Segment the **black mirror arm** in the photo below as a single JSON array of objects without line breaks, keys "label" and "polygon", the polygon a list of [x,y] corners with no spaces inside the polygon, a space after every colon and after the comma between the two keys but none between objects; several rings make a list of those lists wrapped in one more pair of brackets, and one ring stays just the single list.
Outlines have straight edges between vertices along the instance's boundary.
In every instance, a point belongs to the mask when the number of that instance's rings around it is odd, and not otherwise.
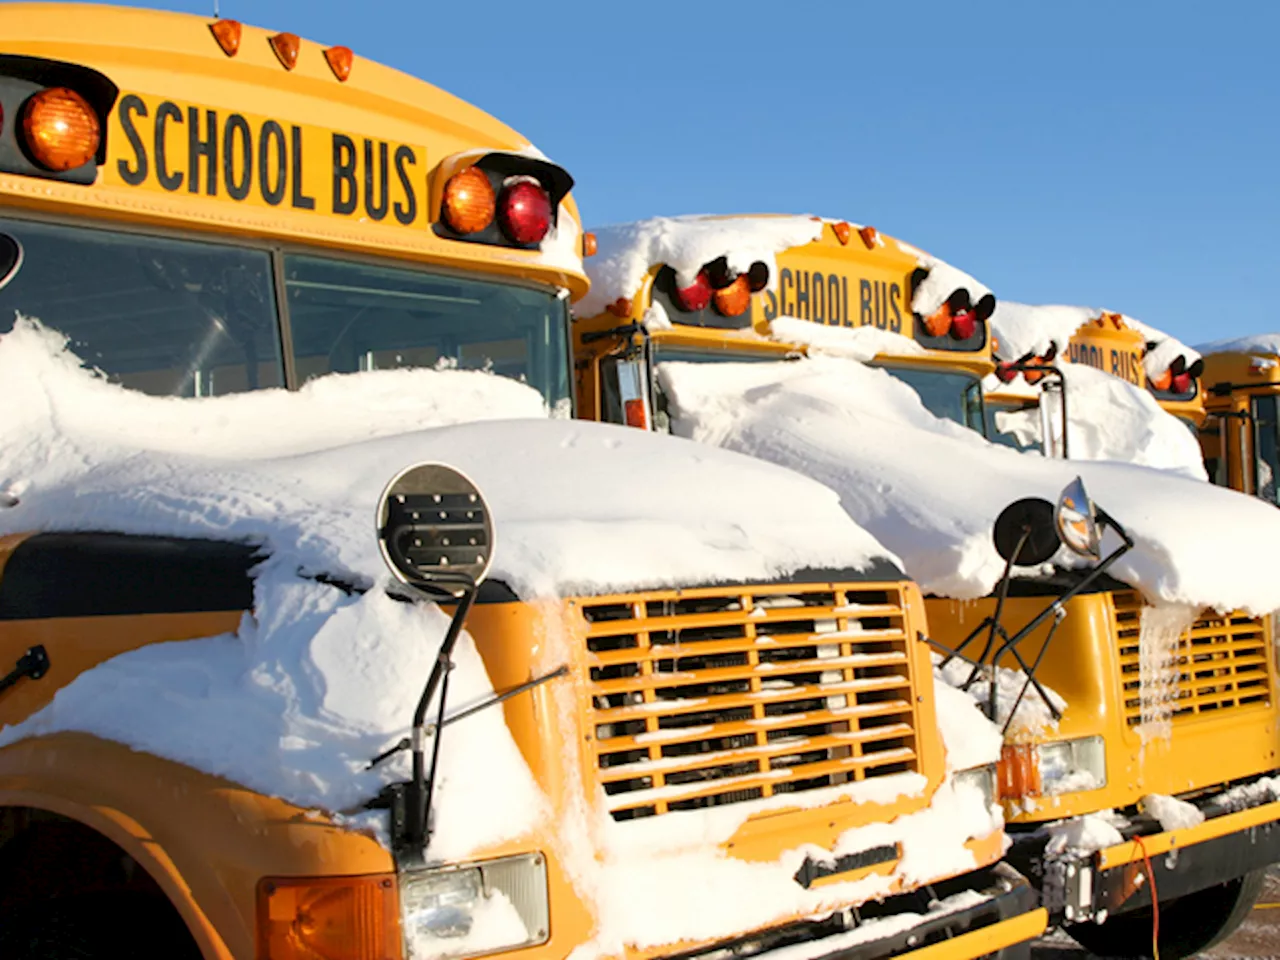
[{"label": "black mirror arm", "polygon": [[[1006,565],[1000,581],[1000,589],[995,610],[991,620],[987,639],[982,650],[976,659],[977,663],[963,687],[966,691],[973,683],[981,670],[980,666],[995,646],[997,631],[1002,631],[1000,620],[1008,594],[1015,559],[1020,555],[1032,532],[1031,528],[1028,526],[1023,528],[1022,534],[1015,548],[1006,561]],[[994,703],[995,684],[993,681],[991,697]]]}]

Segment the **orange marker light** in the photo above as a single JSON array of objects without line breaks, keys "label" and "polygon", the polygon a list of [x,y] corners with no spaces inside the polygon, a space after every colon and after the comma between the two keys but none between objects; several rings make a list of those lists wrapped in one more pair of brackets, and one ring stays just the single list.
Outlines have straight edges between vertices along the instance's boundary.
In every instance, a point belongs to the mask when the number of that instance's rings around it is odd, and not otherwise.
[{"label": "orange marker light", "polygon": [[375,875],[358,877],[265,879],[259,883],[257,893],[257,922],[258,956],[281,960],[398,960],[402,955],[398,897],[394,875]]},{"label": "orange marker light", "polygon": [[324,50],[324,56],[331,70],[339,81],[344,82],[348,79],[352,68],[354,56],[352,51],[344,46],[335,46]]},{"label": "orange marker light", "polygon": [[750,306],[751,291],[747,275],[742,274],[727,286],[715,291],[713,295],[713,302],[716,311],[724,317],[736,317],[744,313]]},{"label": "orange marker light", "polygon": [[620,297],[607,307],[608,312],[621,319],[629,317],[632,313],[633,307],[632,301],[628,298]]},{"label": "orange marker light", "polygon": [[296,65],[300,48],[300,39],[297,35],[283,31],[271,37],[269,43],[283,66],[288,70],[292,70]]},{"label": "orange marker light", "polygon": [[598,243],[596,235],[591,232],[584,233],[582,242],[583,248],[582,254],[584,258],[587,257],[595,256],[598,251]]},{"label": "orange marker light", "polygon": [[1010,799],[1041,795],[1042,789],[1038,768],[1034,755],[1034,746],[1029,744],[1008,744],[1002,747],[1000,760],[998,764],[998,791],[1001,799]]},{"label": "orange marker light", "polygon": [[872,249],[878,244],[878,233],[875,227],[865,226],[859,230],[859,235],[867,249]]},{"label": "orange marker light", "polygon": [[851,226],[846,222],[842,221],[832,225],[832,229],[841,245],[847,245],[851,235]]},{"label": "orange marker light", "polygon": [[80,167],[92,160],[101,142],[100,124],[97,114],[83,97],[69,88],[56,87],[39,91],[28,99],[23,108],[21,120],[24,143],[36,162],[50,171],[62,172]]},{"label": "orange marker light", "polygon": [[222,19],[210,24],[210,29],[219,46],[227,57],[234,57],[238,51],[241,42],[242,26],[239,21],[227,19]]},{"label": "orange marker light", "polygon": [[943,337],[951,330],[952,316],[950,305],[945,303],[936,312],[925,319],[924,324],[929,335],[933,337]]},{"label": "orange marker light", "polygon": [[624,416],[626,425],[632,427],[643,429],[648,429],[648,421],[647,410],[643,398],[627,399],[624,403]]},{"label": "orange marker light", "polygon": [[472,234],[484,229],[492,223],[496,212],[496,194],[488,176],[481,170],[473,166],[465,169],[451,177],[445,187],[442,208],[442,216],[448,226],[457,233],[464,235]]},{"label": "orange marker light", "polygon": [[1173,375],[1170,369],[1166,369],[1157,376],[1152,379],[1152,386],[1159,391],[1167,391],[1171,386],[1173,379]]}]

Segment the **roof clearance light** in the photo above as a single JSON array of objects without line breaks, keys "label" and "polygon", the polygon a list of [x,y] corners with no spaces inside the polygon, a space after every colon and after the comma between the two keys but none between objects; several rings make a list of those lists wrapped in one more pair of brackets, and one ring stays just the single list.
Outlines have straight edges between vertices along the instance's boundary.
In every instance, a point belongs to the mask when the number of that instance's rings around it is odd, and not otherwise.
[{"label": "roof clearance light", "polygon": [[345,82],[349,77],[353,65],[354,53],[346,46],[335,46],[324,50],[324,57],[335,76],[340,82]]},{"label": "roof clearance light", "polygon": [[503,231],[514,243],[533,244],[541,242],[550,229],[551,217],[551,207],[549,195],[535,180],[522,179],[504,188],[499,205],[499,214]]},{"label": "roof clearance light", "polygon": [[1172,373],[1168,368],[1152,379],[1152,386],[1159,391],[1168,391],[1172,384],[1174,378]]},{"label": "roof clearance light", "polygon": [[1184,372],[1172,377],[1172,391],[1178,394],[1185,394],[1191,391],[1193,379],[1189,372]]},{"label": "roof clearance light", "polygon": [[1018,371],[1011,369],[1011,365],[1007,363],[1000,363],[996,365],[995,374],[998,380],[1002,383],[1010,383],[1016,378]]},{"label": "roof clearance light", "polygon": [[768,266],[764,262],[756,261],[751,266],[746,275],[748,279],[749,286],[752,293],[757,293],[762,291],[767,287],[770,275]]},{"label": "roof clearance light", "polygon": [[967,340],[976,334],[977,327],[977,318],[974,310],[967,308],[962,308],[955,313],[953,317],[950,332],[951,336],[957,340]]},{"label": "roof clearance light", "polygon": [[675,297],[678,307],[687,312],[698,312],[704,309],[710,304],[713,294],[713,288],[705,269],[699,272],[692,283],[684,287],[677,287],[675,291]]},{"label": "roof clearance light", "polygon": [[220,19],[210,25],[210,29],[221,50],[229,57],[234,57],[238,51],[241,42],[242,26],[239,21],[228,19]]},{"label": "roof clearance light", "polygon": [[751,300],[751,291],[747,275],[743,274],[738,276],[730,285],[714,292],[713,298],[715,310],[723,316],[728,317],[740,316],[749,308]]},{"label": "roof clearance light", "polygon": [[629,317],[633,309],[633,304],[630,298],[621,297],[608,305],[607,309],[609,313],[621,319]]},{"label": "roof clearance light", "polygon": [[495,216],[496,204],[495,192],[487,175],[473,165],[453,175],[445,186],[442,207],[442,216],[448,227],[458,234],[467,235],[481,231],[491,224]]},{"label": "roof clearance light", "polygon": [[583,234],[582,243],[583,248],[582,254],[583,258],[595,256],[598,251],[598,240],[596,235],[592,232],[587,232]]},{"label": "roof clearance light", "polygon": [[872,249],[879,243],[878,232],[873,226],[865,226],[859,229],[859,235],[867,249]]},{"label": "roof clearance light", "polygon": [[24,105],[21,118],[24,143],[35,161],[50,171],[61,172],[78,168],[92,160],[101,142],[100,124],[97,114],[84,98],[70,88],[56,87],[39,91],[28,99]]},{"label": "roof clearance light", "polygon": [[851,226],[846,222],[842,221],[831,225],[833,230],[841,245],[847,245],[851,235]]},{"label": "roof clearance light", "polygon": [[952,319],[951,306],[945,302],[936,312],[925,318],[924,322],[926,330],[931,337],[944,337],[951,330]]},{"label": "roof clearance light", "polygon": [[269,43],[282,65],[288,70],[292,70],[296,65],[300,48],[300,39],[296,34],[282,32],[270,37]]}]

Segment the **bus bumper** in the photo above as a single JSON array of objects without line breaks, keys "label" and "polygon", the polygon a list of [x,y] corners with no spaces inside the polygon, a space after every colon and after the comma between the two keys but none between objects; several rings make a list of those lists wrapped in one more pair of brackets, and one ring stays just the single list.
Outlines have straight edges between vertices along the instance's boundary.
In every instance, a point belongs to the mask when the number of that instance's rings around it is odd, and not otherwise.
[{"label": "bus bumper", "polygon": [[1048,859],[1043,857],[1044,837],[1037,832],[1015,840],[1008,860],[1041,878],[1041,899],[1053,922],[1101,921],[1110,915],[1151,906],[1151,876],[1160,901],[1168,901],[1233,879],[1280,861],[1280,800],[1210,818],[1193,827],[1127,837],[1125,841],[1096,852]]}]

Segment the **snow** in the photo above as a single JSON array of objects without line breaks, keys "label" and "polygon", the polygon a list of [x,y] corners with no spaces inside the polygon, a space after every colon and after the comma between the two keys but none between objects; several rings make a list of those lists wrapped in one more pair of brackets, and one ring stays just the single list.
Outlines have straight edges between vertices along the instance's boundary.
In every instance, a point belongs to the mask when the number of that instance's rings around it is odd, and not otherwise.
[{"label": "snow", "polygon": [[1148,794],[1141,799],[1141,806],[1144,811],[1158,820],[1163,830],[1169,831],[1193,827],[1205,822],[1205,815],[1194,805],[1170,796],[1155,794]]},{"label": "snow", "polygon": [[1139,676],[1140,722],[1136,730],[1144,742],[1154,738],[1169,740],[1172,735],[1173,711],[1179,696],[1180,667],[1178,649],[1181,638],[1197,619],[1198,610],[1193,606],[1174,604],[1162,604],[1144,607],[1141,614],[1139,632]]},{"label": "snow", "polygon": [[[1194,435],[1175,417],[1163,410],[1149,391],[1086,364],[1064,362],[1059,365],[1067,384],[1069,431],[1069,452],[1072,460],[1116,460],[1176,472],[1197,480],[1207,480],[1201,449]],[[1026,441],[1041,443],[1043,434],[1040,409],[997,412],[997,427]],[[1056,395],[1040,394],[1040,403],[1046,405],[1059,451],[1061,436],[1060,401]],[[1002,390],[1011,385],[997,384]]]},{"label": "snow", "polygon": [[989,289],[971,276],[946,262],[925,253],[918,253],[919,264],[929,270],[927,277],[917,286],[912,299],[912,311],[921,316],[928,317],[937,311],[955,290],[964,289],[969,292],[971,303],[975,305],[985,296],[992,295]]},{"label": "snow", "polygon": [[1100,311],[1089,307],[1058,305],[1031,305],[1000,299],[990,320],[991,334],[999,343],[998,355],[1002,360],[1015,361],[1029,354],[1042,356],[1055,346],[1059,355],[1065,354],[1068,343],[1079,327],[1099,316]]},{"label": "snow", "polygon": [[576,315],[590,318],[618,299],[635,297],[648,271],[658,263],[673,267],[681,284],[690,284],[702,266],[725,255],[732,270],[745,273],[755,261],[768,265],[771,290],[777,278],[776,255],[785,249],[810,243],[822,235],[823,221],[807,216],[765,216],[719,217],[695,215],[657,218],[631,223],[592,228],[598,243],[598,253],[585,262],[591,281],[591,290],[575,307]]},{"label": "snow", "polygon": [[1203,355],[1234,352],[1275,356],[1280,356],[1280,333],[1261,333],[1237,338],[1225,339],[1199,344],[1194,348]]},{"label": "snow", "polygon": [[[997,694],[997,726],[986,723],[997,734],[1008,726],[1010,737],[1015,740],[1057,731],[1058,725],[1048,705],[1034,687],[1026,687],[1027,675],[1021,670],[999,667],[996,672]],[[961,690],[973,670],[973,663],[955,657],[941,667],[942,655],[934,653],[935,677],[941,682],[934,687],[941,694],[944,689],[959,692],[980,712],[989,704],[991,685],[991,669],[988,663],[967,690]],[[1066,708],[1066,700],[1041,680],[1041,686],[1059,714]],[[1002,738],[995,745],[995,753],[998,760]],[[978,731],[969,731],[966,735],[978,740]]]},{"label": "snow", "polygon": [[[1252,498],[1165,471],[1125,463],[1046,460],[995,446],[956,424],[938,420],[925,410],[914,391],[888,373],[845,359],[818,357],[783,363],[661,364],[658,371],[676,433],[800,470],[838,491],[845,509],[905,562],[907,571],[926,592],[963,599],[985,596],[992,590],[1005,566],[991,542],[992,523],[1007,504],[1031,495],[1054,502],[1069,481],[1081,475],[1094,500],[1125,525],[1137,545],[1112,568],[1113,574],[1141,590],[1148,600],[1263,613],[1280,608],[1280,582],[1270,575],[1265,546],[1280,534],[1280,513]],[[1082,565],[1063,548],[1055,559],[1062,566]],[[1109,531],[1103,548],[1110,551],[1119,541]],[[1220,564],[1222,555],[1240,558],[1239,564]]]},{"label": "snow", "polygon": [[1214,797],[1214,803],[1228,812],[1236,812],[1255,806],[1280,800],[1280,777],[1264,777],[1249,783],[1239,785]]},{"label": "snow", "polygon": [[939,726],[947,756],[947,772],[951,773],[999,762],[1003,743],[1001,732],[980,709],[977,697],[948,684],[939,672],[935,671],[934,691]]},{"label": "snow", "polygon": [[1091,854],[1124,841],[1123,837],[1110,820],[1111,811],[1103,811],[1049,824],[1047,828],[1050,836],[1045,848],[1046,858],[1060,858],[1066,856]]},{"label": "snow", "polygon": [[436,960],[462,956],[469,957],[489,953],[506,946],[522,943],[529,939],[530,935],[516,907],[502,891],[494,888],[481,897],[473,913],[470,931],[461,936],[437,937],[422,928],[406,931],[409,958],[432,958]]},{"label": "snow", "polygon": [[871,326],[849,327],[835,327],[790,317],[779,317],[770,322],[770,334],[774,340],[806,347],[810,355],[841,356],[864,362],[869,361],[880,354],[903,356],[926,353],[924,348],[914,340],[903,335]]}]

